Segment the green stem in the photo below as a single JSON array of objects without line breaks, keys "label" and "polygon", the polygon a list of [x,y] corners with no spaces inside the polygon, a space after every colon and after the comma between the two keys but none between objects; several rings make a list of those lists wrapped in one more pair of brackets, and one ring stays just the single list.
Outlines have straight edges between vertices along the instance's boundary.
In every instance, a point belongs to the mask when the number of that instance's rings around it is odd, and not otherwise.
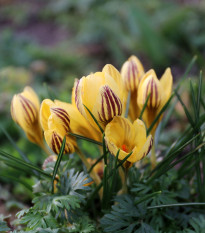
[{"label": "green stem", "polygon": [[127,179],[128,169],[125,168],[125,170],[122,169],[122,167],[119,167],[119,174],[121,178],[122,185],[122,189],[118,192],[118,196],[119,195],[127,193]]},{"label": "green stem", "polygon": [[42,150],[49,156],[51,155],[51,152],[50,151],[44,143],[40,144],[39,144]]},{"label": "green stem", "polygon": [[153,145],[151,151],[151,157],[150,158],[152,171],[156,166],[156,161],[155,146],[155,139],[153,135]]}]

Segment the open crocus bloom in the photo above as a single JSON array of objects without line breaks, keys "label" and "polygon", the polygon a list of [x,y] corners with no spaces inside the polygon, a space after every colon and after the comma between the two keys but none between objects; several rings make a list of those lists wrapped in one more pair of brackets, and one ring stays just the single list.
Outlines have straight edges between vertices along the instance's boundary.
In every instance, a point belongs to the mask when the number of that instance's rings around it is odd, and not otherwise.
[{"label": "open crocus bloom", "polygon": [[121,74],[123,81],[125,87],[127,91],[130,91],[131,96],[130,101],[129,112],[129,116],[132,121],[136,120],[139,117],[140,113],[140,109],[137,103],[137,99],[138,87],[141,80],[144,74],[144,69],[142,64],[139,59],[135,56],[131,56],[123,65],[121,70]]},{"label": "open crocus bloom", "polygon": [[31,87],[25,87],[23,92],[19,94],[14,95],[14,96],[11,103],[11,115],[14,121],[23,129],[26,134],[27,138],[32,142],[37,144],[41,146],[43,146],[43,133],[40,124],[39,117],[39,113],[40,105],[38,97],[34,91]]},{"label": "open crocus bloom", "polygon": [[106,127],[105,130],[105,140],[109,150],[115,157],[117,153],[120,148],[120,150],[118,158],[119,160],[123,160],[131,151],[132,153],[130,156],[127,160],[127,165],[128,167],[134,163],[140,160],[148,154],[152,146],[153,141],[151,135],[147,137],[146,136],[146,131],[144,123],[140,120],[139,119],[135,120],[133,124],[127,119],[125,118],[116,116],[113,119]]},{"label": "open crocus bloom", "polygon": [[[144,105],[149,94],[150,94],[150,96],[147,105],[143,114],[143,119],[145,122],[147,127],[149,128],[156,117],[168,100],[171,94],[172,89],[173,79],[170,68],[167,68],[162,76],[160,80],[159,81],[154,70],[152,69],[146,73],[140,83],[138,90],[138,104],[141,109],[142,109]],[[161,120],[162,116],[161,116],[158,122],[157,122],[152,130],[152,135],[154,135],[156,128]]]},{"label": "open crocus bloom", "polygon": [[83,77],[77,82],[75,90],[75,102],[77,107],[80,112],[93,126],[99,130],[94,121],[89,113],[85,108],[84,105],[88,108],[97,120],[103,129],[105,128],[106,124],[112,120],[114,116],[122,115],[125,101],[125,94],[121,77],[120,73],[111,65],[106,65],[101,72],[97,72],[93,74],[88,75],[87,77]]},{"label": "open crocus bloom", "polygon": [[70,136],[68,136],[68,132],[70,131],[70,117],[67,111],[61,106],[48,99],[46,99],[42,102],[40,112],[40,120],[44,133],[45,139],[50,148],[57,154],[59,154],[62,143],[64,136],[66,136],[66,141],[64,153],[73,153],[75,149],[76,145],[76,142],[74,138]]}]

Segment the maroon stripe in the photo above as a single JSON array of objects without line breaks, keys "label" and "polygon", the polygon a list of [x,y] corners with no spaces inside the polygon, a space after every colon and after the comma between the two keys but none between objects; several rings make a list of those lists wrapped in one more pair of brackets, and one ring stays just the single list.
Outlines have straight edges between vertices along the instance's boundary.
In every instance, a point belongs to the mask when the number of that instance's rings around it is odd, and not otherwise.
[{"label": "maroon stripe", "polygon": [[155,107],[158,107],[158,101],[159,103],[158,98],[158,93],[157,84],[155,82],[155,103],[156,101]]},{"label": "maroon stripe", "polygon": [[136,81],[137,77],[137,73],[135,73],[135,64],[132,60],[131,62],[131,65],[133,78],[134,86],[134,90],[136,87],[136,83],[137,79]]},{"label": "maroon stripe", "polygon": [[118,97],[118,96],[113,93],[113,95],[115,102],[117,106],[118,113],[115,115],[121,115],[122,113],[122,105],[121,101]]},{"label": "maroon stripe", "polygon": [[105,86],[104,98],[105,98],[106,103],[107,107],[107,111],[108,115],[107,119],[104,119],[108,121],[112,116],[111,109],[111,104],[109,100],[109,96],[108,91],[109,90],[108,87]]},{"label": "maroon stripe", "polygon": [[[20,101],[22,105],[24,110],[25,110],[27,118],[26,116],[25,119],[29,126],[32,122],[32,121],[31,117],[28,112],[28,110],[27,110],[25,105],[24,104],[23,100],[20,100]],[[29,118],[29,119],[28,120],[28,118]]]},{"label": "maroon stripe", "polygon": [[59,153],[56,151],[55,142],[55,138],[54,134],[56,133],[52,134],[52,138],[51,142],[52,150],[57,154]]},{"label": "maroon stripe", "polygon": [[149,147],[146,154],[148,154],[152,147],[153,143],[153,139],[151,139]]},{"label": "maroon stripe", "polygon": [[33,110],[30,105],[34,106],[33,107],[36,111],[37,112],[36,108],[32,102],[24,97],[25,96],[20,95],[20,96],[24,101],[27,107],[28,107],[32,114],[34,119],[35,119],[36,116],[35,115],[33,111]]},{"label": "maroon stripe", "polygon": [[152,104],[153,98],[153,77],[151,83],[151,87],[150,94],[151,92],[150,97],[150,107],[153,107],[153,102]]},{"label": "maroon stripe", "polygon": [[105,121],[105,117],[104,104],[104,100],[103,95],[102,93],[101,98],[102,102],[101,109],[102,115],[101,113],[102,118],[101,116],[101,121],[104,122]]},{"label": "maroon stripe", "polygon": [[80,80],[78,80],[76,85],[75,94],[75,102],[78,109],[79,111],[79,100],[78,91]]},{"label": "maroon stripe", "polygon": [[[55,108],[51,108],[52,111],[58,116],[59,116],[60,120],[61,118],[62,120],[65,124],[66,125],[67,125],[69,129],[70,120],[69,116],[66,111],[65,111],[62,109]],[[58,111],[61,110],[63,111]]]},{"label": "maroon stripe", "polygon": [[60,151],[61,144],[60,146],[58,139],[59,138],[60,139],[58,135],[55,133],[54,132],[54,137],[55,145],[57,146],[58,152],[57,153],[61,152]]},{"label": "maroon stripe", "polygon": [[[109,98],[113,111],[113,116],[117,115],[116,114],[116,109],[114,99],[114,95],[115,95],[113,91],[111,91],[113,90],[108,87],[107,88],[107,94]],[[111,116],[112,118],[112,113]]]}]

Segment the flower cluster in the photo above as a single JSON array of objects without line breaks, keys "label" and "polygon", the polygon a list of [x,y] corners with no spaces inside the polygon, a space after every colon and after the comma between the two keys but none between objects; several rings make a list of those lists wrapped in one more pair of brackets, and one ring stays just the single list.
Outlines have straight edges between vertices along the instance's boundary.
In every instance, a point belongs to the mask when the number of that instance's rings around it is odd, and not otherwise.
[{"label": "flower cluster", "polygon": [[[114,155],[118,154],[118,159],[122,160],[129,154],[126,163],[126,167],[130,167],[136,162],[140,160],[148,154],[153,144],[153,137],[160,118],[153,128],[149,136],[146,135],[146,130],[152,123],[171,95],[172,85],[172,76],[170,68],[167,68],[161,79],[158,79],[154,70],[150,70],[145,73],[143,66],[137,57],[131,56],[122,66],[121,73],[113,66],[108,64],[99,72],[94,73],[75,81],[72,93],[72,103],[67,103],[56,100],[53,101],[48,99],[43,100],[40,107],[38,98],[34,91],[27,86],[22,93],[14,96],[11,105],[11,114],[13,119],[25,132],[30,141],[41,146],[44,144],[42,130],[43,130],[46,143],[55,154],[59,154],[62,143],[64,137],[66,137],[66,143],[64,153],[72,153],[78,149],[77,143],[74,134],[89,138],[96,141],[101,142],[104,131],[106,144],[110,153]],[[128,115],[125,119],[125,112],[127,99],[129,92],[131,97]],[[148,102],[142,117],[143,121],[138,119],[145,103],[149,96]],[[88,164],[88,160],[83,161]]]}]

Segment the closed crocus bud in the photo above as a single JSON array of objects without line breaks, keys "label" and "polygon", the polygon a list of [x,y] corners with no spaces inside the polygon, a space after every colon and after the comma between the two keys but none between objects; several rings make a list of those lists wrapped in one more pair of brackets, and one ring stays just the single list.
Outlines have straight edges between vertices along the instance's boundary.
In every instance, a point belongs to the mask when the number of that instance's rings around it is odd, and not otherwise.
[{"label": "closed crocus bud", "polygon": [[121,71],[121,75],[123,80],[124,86],[125,86],[127,91],[129,91],[133,92],[137,90],[141,79],[144,74],[144,69],[142,64],[139,59],[135,56],[131,56],[123,65]]},{"label": "closed crocus bud", "polygon": [[[141,109],[142,109],[144,105],[149,94],[150,94],[149,101],[148,99],[147,106],[143,114],[143,118],[146,124],[147,128],[149,128],[156,117],[168,100],[170,98],[172,89],[173,79],[170,68],[167,68],[162,76],[160,80],[159,81],[154,70],[151,70],[146,73],[140,83],[138,91],[138,104],[140,108]],[[151,133],[154,135],[156,129],[162,117],[162,115],[160,118],[153,128]]]},{"label": "closed crocus bud", "polygon": [[106,65],[101,72],[96,72],[98,73],[91,74],[86,77],[82,77],[77,83],[75,90],[75,102],[77,107],[80,112],[94,127],[98,129],[96,124],[87,110],[84,105],[88,108],[97,120],[103,129],[105,128],[106,124],[112,120],[114,116],[122,115],[124,107],[124,91],[121,76],[119,72],[111,65]]},{"label": "closed crocus bud", "polygon": [[66,142],[65,146],[64,153],[73,153],[75,149],[76,145],[76,142],[74,138],[70,136],[68,136],[68,132],[70,131],[70,117],[68,113],[64,108],[60,107],[52,101],[48,99],[46,99],[42,102],[40,110],[40,120],[44,133],[45,139],[49,147],[57,154],[59,154],[60,150],[63,140],[64,136],[66,136]]},{"label": "closed crocus bud", "polygon": [[146,129],[144,123],[140,120],[139,119],[135,120],[133,124],[127,119],[123,117],[119,117],[117,116],[106,126],[105,131],[105,140],[109,150],[115,157],[120,149],[118,158],[119,160],[123,160],[128,154],[132,152],[130,156],[124,164],[125,167],[127,168],[131,167],[134,163],[140,160],[146,156],[149,152],[151,148],[153,143],[152,137],[150,134],[147,138],[146,133]]},{"label": "closed crocus bud", "polygon": [[25,87],[23,92],[19,94],[14,95],[14,96],[11,103],[11,114],[14,121],[23,129],[26,134],[27,138],[32,142],[37,144],[43,147],[43,135],[39,119],[39,113],[40,105],[38,97],[34,91],[31,87]]},{"label": "closed crocus bud", "polygon": [[137,99],[138,87],[143,75],[144,75],[144,69],[142,64],[139,59],[135,56],[131,56],[123,65],[121,70],[121,74],[123,81],[123,83],[127,92],[130,92],[130,96],[129,113],[128,115],[131,120],[133,121],[137,119],[139,117],[140,113],[140,109],[137,103]]}]

